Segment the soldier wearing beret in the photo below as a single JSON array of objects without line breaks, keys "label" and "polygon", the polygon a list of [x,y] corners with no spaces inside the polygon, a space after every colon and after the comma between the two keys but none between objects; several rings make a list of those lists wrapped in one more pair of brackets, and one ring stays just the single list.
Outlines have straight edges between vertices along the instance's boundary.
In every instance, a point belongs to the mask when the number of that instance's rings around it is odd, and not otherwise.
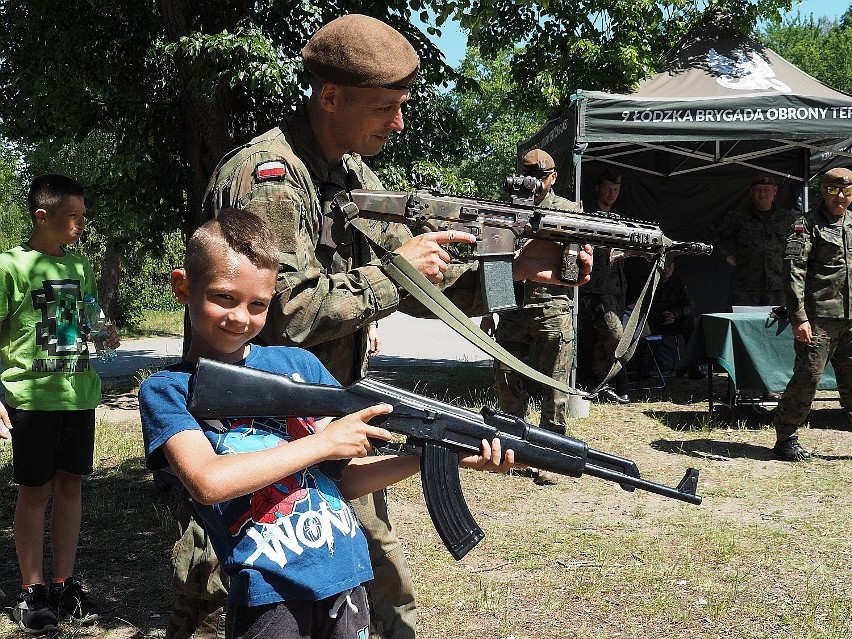
[{"label": "soldier wearing beret", "polygon": [[852,422],[852,287],[852,218],[848,211],[852,198],[852,170],[835,167],[824,174],[821,185],[822,201],[818,207],[794,222],[788,235],[784,259],[786,282],[786,305],[793,328],[795,359],[793,374],[779,403],[774,421],[777,439],[773,451],[778,459],[789,461],[807,460],[811,454],[798,443],[797,431],[807,420],[817,387],[827,363],[831,361],[834,367],[841,405]]},{"label": "soldier wearing beret", "polygon": [[[500,312],[496,327],[492,316],[483,316],[479,327],[495,337],[498,343],[520,360],[555,379],[567,383],[573,363],[574,332],[572,319],[573,289],[565,286],[525,282],[522,308]],[[554,194],[552,188],[558,176],[553,158],[543,150],[533,149],[522,158],[523,175],[536,177],[542,181],[542,191],[535,196],[534,205],[545,208],[582,212],[580,204]],[[526,417],[530,396],[522,376],[507,366],[495,360],[495,393],[499,409],[522,418]],[[542,400],[540,427],[564,435],[567,422],[567,394],[546,387]],[[544,471],[535,471],[533,480],[540,485],[558,483],[558,475]]]},{"label": "soldier wearing beret", "polygon": [[[309,77],[311,95],[292,117],[225,156],[213,174],[204,211],[212,216],[225,207],[238,207],[255,213],[273,229],[281,247],[278,287],[260,338],[265,344],[309,347],[342,385],[354,381],[366,373],[369,329],[371,323],[399,309],[417,315],[425,310],[388,278],[373,244],[401,255],[471,315],[482,313],[476,264],[451,264],[445,245],[453,241],[473,243],[472,234],[448,231],[412,235],[405,225],[370,220],[365,232],[357,229],[330,202],[337,192],[359,188],[383,189],[379,179],[361,158],[377,154],[393,134],[403,131],[403,109],[420,65],[418,56],[408,41],[392,27],[371,17],[353,14],[337,18],[317,31],[301,52]],[[413,587],[401,545],[389,521],[384,492],[353,504],[368,539],[375,580],[368,583],[373,637],[414,638],[416,619]],[[558,245],[538,243],[521,252],[514,264],[514,279],[539,278],[552,282],[561,256]],[[584,253],[583,282],[591,268],[591,255]],[[193,534],[192,523],[184,536]]]},{"label": "soldier wearing beret", "polygon": [[706,230],[707,239],[714,245],[714,255],[723,260],[733,269],[729,287],[729,303],[733,306],[779,306],[784,304],[783,252],[787,233],[796,216],[788,210],[777,207],[775,203],[778,187],[774,177],[763,172],[753,176],[750,190],[751,206],[744,210],[732,210],[723,215]]}]

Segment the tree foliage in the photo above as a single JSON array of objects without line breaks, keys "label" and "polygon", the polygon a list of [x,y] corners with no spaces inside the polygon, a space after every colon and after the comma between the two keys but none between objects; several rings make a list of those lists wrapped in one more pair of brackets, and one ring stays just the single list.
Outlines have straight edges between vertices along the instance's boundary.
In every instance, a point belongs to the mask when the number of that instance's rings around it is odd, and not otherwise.
[{"label": "tree foliage", "polygon": [[848,94],[852,94],[852,4],[840,19],[798,15],[779,24],[769,25],[761,38],[771,48],[789,61],[827,85]]},{"label": "tree foliage", "polygon": [[454,16],[470,34],[470,44],[477,46],[483,58],[495,58],[501,52],[521,44],[511,58],[510,64],[517,89],[530,103],[546,106],[554,116],[567,105],[569,97],[576,89],[626,91],[661,66],[667,53],[695,22],[708,6],[723,6],[730,11],[738,25],[749,33],[760,20],[778,21],[782,9],[790,8],[791,0],[483,0],[469,6],[463,1],[445,3],[438,15],[438,21]]},{"label": "tree foliage", "polygon": [[484,59],[476,48],[469,48],[459,70],[476,81],[476,85],[458,87],[450,93],[451,103],[469,132],[466,155],[459,164],[457,173],[475,183],[478,196],[502,200],[504,178],[516,170],[517,143],[535,133],[546,122],[547,110],[534,100],[528,99],[516,90],[512,70],[512,61],[522,50],[514,48],[500,51],[490,59]]},{"label": "tree foliage", "polygon": [[[382,19],[406,35],[421,55],[422,73],[411,99],[405,131],[372,164],[411,179],[416,166],[465,166],[478,185],[500,172],[511,153],[505,150],[526,134],[527,112],[558,111],[573,88],[626,88],[651,69],[707,2],[723,3],[750,26],[793,0],[466,0],[304,1],[148,0],[118,3],[108,0],[0,0],[0,89],[0,134],[19,147],[32,174],[50,171],[72,174],[87,187],[89,208],[99,235],[106,239],[105,264],[119,264],[129,246],[159,251],[173,230],[192,231],[200,221],[201,202],[209,176],[224,153],[277,123],[301,100],[306,89],[299,53],[311,35],[323,24],[344,13],[361,12]],[[468,67],[461,74],[449,68],[431,38],[449,16],[458,17],[484,60],[494,61],[495,69]],[[512,92],[496,92],[489,102],[476,103],[476,86],[464,74],[490,83],[492,70],[503,85],[510,76]],[[452,81],[460,92],[455,103],[437,88]],[[410,22],[414,15],[428,24],[433,14],[436,21],[423,33]],[[117,290],[118,269],[113,266],[111,289]],[[488,117],[487,109],[508,117]]]}]

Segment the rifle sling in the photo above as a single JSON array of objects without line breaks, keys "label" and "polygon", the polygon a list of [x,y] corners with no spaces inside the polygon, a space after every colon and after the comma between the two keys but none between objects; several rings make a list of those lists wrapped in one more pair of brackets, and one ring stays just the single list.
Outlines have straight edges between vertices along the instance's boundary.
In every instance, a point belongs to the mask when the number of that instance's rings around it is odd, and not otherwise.
[{"label": "rifle sling", "polygon": [[398,285],[411,295],[438,318],[475,346],[493,358],[532,380],[565,393],[587,397],[587,393],[556,380],[532,368],[514,356],[490,338],[463,313],[433,284],[400,255],[387,250],[375,242],[371,236],[367,225],[362,218],[352,216],[350,211],[349,220],[367,239],[382,261],[385,273]]},{"label": "rifle sling", "polygon": [[631,359],[635,351],[647,318],[649,314],[661,272],[664,268],[666,256],[664,251],[659,254],[653,268],[635,304],[615,351],[613,364],[604,379],[589,394],[594,395],[622,370],[627,362]]}]

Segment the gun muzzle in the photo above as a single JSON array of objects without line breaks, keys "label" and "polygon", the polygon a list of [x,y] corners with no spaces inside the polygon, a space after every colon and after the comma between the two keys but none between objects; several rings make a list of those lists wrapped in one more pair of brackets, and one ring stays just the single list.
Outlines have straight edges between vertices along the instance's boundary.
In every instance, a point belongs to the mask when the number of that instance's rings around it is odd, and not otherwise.
[{"label": "gun muzzle", "polygon": [[710,255],[713,250],[713,245],[696,242],[672,242],[672,243],[667,252],[675,254]]}]

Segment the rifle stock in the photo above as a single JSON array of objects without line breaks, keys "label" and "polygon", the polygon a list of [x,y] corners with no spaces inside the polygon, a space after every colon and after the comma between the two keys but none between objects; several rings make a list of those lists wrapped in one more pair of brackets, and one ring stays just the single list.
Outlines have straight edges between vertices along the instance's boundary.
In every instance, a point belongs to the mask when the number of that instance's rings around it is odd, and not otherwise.
[{"label": "rifle stock", "polygon": [[379,403],[392,404],[394,411],[375,420],[375,424],[406,436],[408,451],[420,455],[422,485],[429,514],[443,542],[454,558],[460,559],[485,536],[468,509],[461,487],[458,472],[458,454],[479,453],[482,439],[499,437],[504,449],[513,449],[517,463],[573,477],[589,474],[619,484],[625,491],[637,488],[697,505],[702,499],[697,493],[698,470],[690,468],[676,488],[642,479],[634,461],[589,448],[585,442],[538,428],[519,418],[486,408],[480,413],[458,408],[370,378],[364,378],[346,387],[325,386],[295,382],[286,376],[200,358],[188,406],[190,413],[198,419],[236,418],[270,416],[320,416],[341,417]]}]

